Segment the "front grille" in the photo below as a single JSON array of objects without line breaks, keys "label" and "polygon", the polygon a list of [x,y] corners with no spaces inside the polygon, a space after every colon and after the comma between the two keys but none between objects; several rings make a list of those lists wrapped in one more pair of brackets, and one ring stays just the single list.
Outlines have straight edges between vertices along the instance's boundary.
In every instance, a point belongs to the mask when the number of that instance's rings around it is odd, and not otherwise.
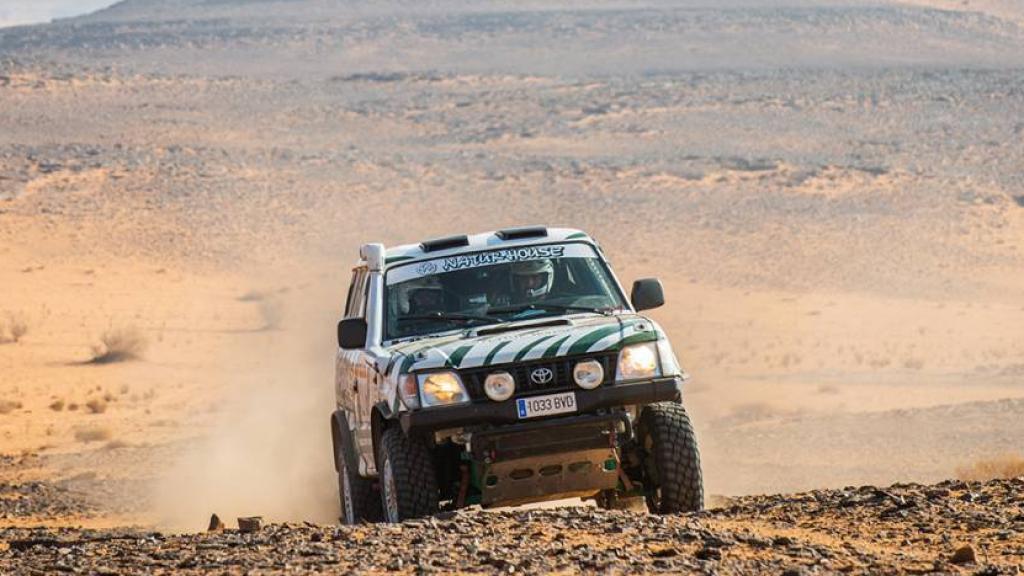
[{"label": "front grille", "polygon": [[[594,359],[602,364],[605,376],[603,384],[614,382],[617,363],[617,351],[588,355],[527,361],[517,363],[497,365],[460,370],[459,374],[472,400],[488,400],[484,390],[484,381],[489,374],[500,371],[510,372],[516,384],[516,397],[570,390],[576,388],[572,373],[575,364],[582,360]],[[554,376],[551,381],[543,384],[537,384],[530,379],[531,372],[538,368],[547,368],[552,371]]]}]

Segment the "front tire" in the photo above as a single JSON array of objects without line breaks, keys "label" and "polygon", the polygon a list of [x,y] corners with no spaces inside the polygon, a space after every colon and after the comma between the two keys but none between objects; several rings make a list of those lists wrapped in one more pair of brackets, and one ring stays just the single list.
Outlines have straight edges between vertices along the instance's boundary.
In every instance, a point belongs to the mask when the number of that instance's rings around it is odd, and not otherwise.
[{"label": "front tire", "polygon": [[381,504],[386,522],[397,523],[405,520],[431,515],[437,512],[439,504],[439,494],[435,470],[430,451],[425,443],[421,439],[408,437],[398,428],[391,428],[384,431],[381,437],[378,457],[381,486]]},{"label": "front tire", "polygon": [[682,405],[674,402],[663,402],[647,406],[641,414],[638,429],[638,434],[643,450],[644,484],[648,509],[653,513],[664,514],[699,511],[703,509],[703,486],[699,452],[695,434],[686,410]]},{"label": "front tire", "polygon": [[351,437],[348,430],[342,430],[339,452],[336,456],[337,461],[339,493],[341,512],[340,520],[343,524],[352,525],[365,521],[376,522],[382,518],[379,495],[372,479],[364,478],[358,474],[358,459],[352,448]]}]

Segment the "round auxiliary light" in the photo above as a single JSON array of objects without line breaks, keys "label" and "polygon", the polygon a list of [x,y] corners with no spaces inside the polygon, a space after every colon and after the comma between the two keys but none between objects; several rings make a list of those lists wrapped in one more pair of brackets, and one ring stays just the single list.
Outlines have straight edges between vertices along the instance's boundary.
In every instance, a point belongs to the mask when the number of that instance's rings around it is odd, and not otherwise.
[{"label": "round auxiliary light", "polygon": [[590,390],[599,386],[604,381],[604,370],[601,364],[595,360],[587,360],[579,362],[575,366],[573,372],[574,379],[578,386],[585,389]]},{"label": "round auxiliary light", "polygon": [[489,398],[494,401],[503,401],[509,399],[515,393],[515,382],[512,376],[507,372],[496,372],[487,376],[484,385],[484,391]]}]

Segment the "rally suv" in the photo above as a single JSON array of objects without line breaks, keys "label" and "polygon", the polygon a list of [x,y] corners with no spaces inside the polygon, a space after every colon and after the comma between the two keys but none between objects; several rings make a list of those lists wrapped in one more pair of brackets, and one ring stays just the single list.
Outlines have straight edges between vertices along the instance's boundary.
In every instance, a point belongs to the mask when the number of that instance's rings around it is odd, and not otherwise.
[{"label": "rally suv", "polygon": [[381,519],[394,522],[475,504],[488,508],[571,497],[591,498],[604,507],[618,506],[625,498],[644,498],[651,512],[666,513],[700,510],[704,499],[697,442],[681,396],[686,378],[661,327],[638,312],[664,304],[662,286],[656,278],[635,281],[628,301],[596,241],[581,231],[526,226],[469,236],[455,236],[387,249],[382,244],[364,244],[353,272],[343,318],[339,323],[335,382],[337,405],[330,422],[344,523]]}]

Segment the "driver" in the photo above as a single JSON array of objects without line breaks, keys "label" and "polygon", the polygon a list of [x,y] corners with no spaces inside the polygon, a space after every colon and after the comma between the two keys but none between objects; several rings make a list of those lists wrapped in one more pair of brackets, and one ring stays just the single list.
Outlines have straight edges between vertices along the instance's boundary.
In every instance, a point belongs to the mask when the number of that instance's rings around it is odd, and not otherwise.
[{"label": "driver", "polygon": [[515,262],[511,267],[512,294],[513,300],[517,303],[526,303],[539,302],[548,296],[554,282],[554,266],[550,259]]},{"label": "driver", "polygon": [[408,295],[408,315],[412,316],[423,315],[427,315],[444,312],[444,296],[443,291],[439,283],[435,280],[424,283],[424,285],[411,289]]}]

